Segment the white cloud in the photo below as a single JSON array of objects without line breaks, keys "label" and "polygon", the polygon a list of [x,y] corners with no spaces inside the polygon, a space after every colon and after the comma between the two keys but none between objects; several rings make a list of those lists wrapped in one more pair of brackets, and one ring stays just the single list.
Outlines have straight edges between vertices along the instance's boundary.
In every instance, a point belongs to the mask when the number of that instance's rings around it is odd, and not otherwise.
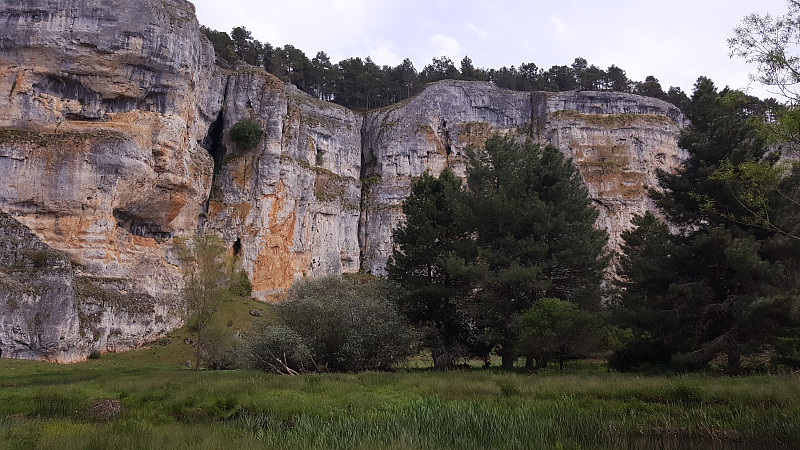
[{"label": "white cloud", "polygon": [[489,35],[489,33],[485,30],[471,23],[466,24],[464,27],[473,32],[477,35],[482,39],[486,39]]},{"label": "white cloud", "polygon": [[430,44],[431,44],[434,56],[447,56],[454,60],[459,59],[459,56],[464,52],[458,40],[452,37],[439,34],[436,34],[430,37]]},{"label": "white cloud", "polygon": [[395,43],[390,40],[380,38],[375,40],[365,40],[363,45],[365,49],[362,56],[368,56],[378,65],[388,65],[393,66],[398,64],[403,58],[395,51],[396,47]]}]

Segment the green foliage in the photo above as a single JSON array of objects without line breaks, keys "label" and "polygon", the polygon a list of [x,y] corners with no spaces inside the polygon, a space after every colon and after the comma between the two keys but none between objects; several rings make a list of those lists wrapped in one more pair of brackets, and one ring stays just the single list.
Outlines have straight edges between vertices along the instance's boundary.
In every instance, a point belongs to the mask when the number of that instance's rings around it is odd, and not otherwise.
[{"label": "green foliage", "polygon": [[537,366],[546,367],[547,361],[555,357],[559,362],[559,366],[563,370],[565,359],[580,356],[591,350],[598,340],[601,322],[598,316],[580,308],[576,304],[553,298],[543,298],[534,302],[532,306],[518,314],[514,322],[515,332],[519,336],[516,348],[520,354],[537,360]]},{"label": "green foliage", "polygon": [[[203,357],[203,349],[212,347],[206,345],[203,338],[207,327],[212,324],[212,318],[223,303],[232,301],[237,295],[230,290],[235,264],[234,259],[226,256],[227,249],[224,243],[216,235],[195,235],[192,239],[184,240],[176,239],[176,251],[183,264],[184,284],[182,295],[190,328],[196,333],[196,340],[195,367],[199,370]],[[209,350],[213,355],[220,352]]]},{"label": "green foliage", "polygon": [[255,148],[261,140],[263,133],[259,124],[251,119],[241,119],[230,129],[230,136],[233,141],[240,150],[249,150]]},{"label": "green foliage", "polygon": [[746,16],[740,25],[734,29],[734,36],[727,40],[731,56],[739,57],[756,66],[756,73],[751,75],[752,80],[774,88],[782,95],[795,103],[800,99],[800,95],[796,87],[800,80],[800,56],[793,54],[800,43],[798,32],[800,28],[800,1],[787,1],[788,10],[786,14],[774,17],[769,14],[761,15],[756,13]]},{"label": "green foliage", "polygon": [[332,276],[313,280],[301,280],[295,283],[289,291],[286,302],[280,306],[279,314],[288,328],[300,335],[320,368],[335,371],[389,370],[397,363],[402,361],[414,352],[415,335],[399,313],[396,303],[397,287],[380,281],[358,286]]},{"label": "green foliage", "polygon": [[790,328],[782,331],[780,335],[776,338],[775,347],[776,354],[775,361],[778,364],[785,364],[793,370],[800,370],[800,328]]},{"label": "green foliage", "polygon": [[651,76],[644,82],[635,82],[628,79],[625,71],[613,64],[605,70],[589,63],[583,58],[575,58],[573,65],[556,65],[545,71],[532,62],[523,62],[518,66],[505,66],[498,69],[476,68],[469,57],[465,56],[457,67],[448,56],[434,58],[419,71],[408,57],[396,66],[379,66],[370,58],[350,57],[334,63],[326,53],[321,51],[311,59],[301,50],[289,44],[279,47],[260,42],[244,27],[235,27],[228,33],[201,27],[201,31],[213,44],[219,65],[228,68],[236,68],[237,64],[243,63],[262,68],[284,82],[291,83],[312,96],[358,110],[387,107],[410,98],[420,93],[428,83],[449,79],[491,82],[500,87],[520,91],[551,91],[588,90],[631,92],[654,96],[668,101],[681,107],[686,97],[679,87],[673,87],[665,94],[657,80]]},{"label": "green foliage", "polygon": [[315,369],[312,354],[302,336],[287,326],[270,326],[261,326],[250,339],[248,346],[248,359],[251,367],[264,371],[272,372],[283,375],[295,373],[304,373]]},{"label": "green foliage", "polygon": [[531,306],[535,299],[546,297],[562,298],[590,310],[598,310],[600,303],[600,283],[608,261],[603,249],[608,237],[604,231],[595,229],[594,224],[598,214],[592,205],[585,186],[571,160],[565,158],[560,151],[550,146],[544,148],[528,143],[521,145],[507,137],[493,137],[487,141],[484,152],[470,154],[467,168],[469,189],[464,198],[464,219],[466,229],[475,233],[474,250],[465,252],[466,267],[472,268],[471,278],[474,290],[473,314],[480,323],[492,330],[506,367],[510,367],[515,354],[513,320],[515,314]]},{"label": "green foliage", "polygon": [[242,269],[239,269],[232,274],[231,282],[229,289],[234,295],[241,297],[250,297],[252,290],[252,284],[248,276],[247,272]]},{"label": "green foliage", "polygon": [[[129,353],[105,355],[100,359],[72,365],[59,365],[30,361],[0,359],[0,447],[7,448],[263,448],[504,448],[515,445],[521,448],[654,448],[713,447],[795,448],[800,446],[800,388],[794,375],[723,378],[699,375],[649,376],[609,373],[600,364],[568,363],[564,372],[544,370],[534,375],[477,370],[442,372],[420,371],[387,373],[319,374],[285,377],[248,370],[194,373],[172,361],[145,363],[154,349],[146,348]],[[93,406],[105,399],[118,400],[121,413],[97,416]]]},{"label": "green foliage", "polygon": [[425,347],[431,350],[435,366],[444,369],[451,368],[457,359],[467,356],[472,334],[468,323],[469,319],[458,299],[464,295],[468,286],[455,272],[458,246],[466,239],[456,222],[461,181],[447,168],[437,179],[426,172],[412,184],[411,193],[403,202],[404,222],[393,231],[394,250],[387,265],[389,279],[403,285],[407,292],[400,299],[401,309],[412,323],[423,330]]},{"label": "green foliage", "polygon": [[624,242],[620,268],[622,293],[615,317],[620,326],[633,328],[636,336],[611,359],[620,368],[632,368],[639,364],[672,362],[688,368],[700,368],[719,355],[727,356],[729,372],[741,371],[741,356],[758,353],[774,343],[779,330],[800,320],[796,313],[798,286],[798,226],[800,181],[794,168],[777,167],[767,155],[765,141],[755,120],[763,116],[756,100],[736,91],[718,92],[710,80],[700,78],[686,112],[692,124],[682,134],[680,145],[688,150],[689,157],[675,174],[659,174],[665,192],[651,192],[657,204],[680,233],[672,234],[651,215],[635,220],[637,228],[623,235]]},{"label": "green foliage", "polygon": [[235,331],[229,327],[215,323],[212,324],[200,330],[197,345],[200,350],[200,358],[208,369],[215,370],[225,370],[237,367],[240,363],[239,356],[241,344],[234,335]]}]

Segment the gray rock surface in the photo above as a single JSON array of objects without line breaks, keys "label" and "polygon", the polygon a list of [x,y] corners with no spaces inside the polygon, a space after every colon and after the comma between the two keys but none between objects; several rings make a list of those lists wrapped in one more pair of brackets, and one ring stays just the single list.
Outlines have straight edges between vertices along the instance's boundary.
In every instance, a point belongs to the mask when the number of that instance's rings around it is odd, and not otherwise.
[{"label": "gray rock surface", "polygon": [[180,324],[180,303],[167,304],[133,289],[129,280],[87,275],[63,253],[52,249],[41,241],[24,225],[0,210],[0,356],[15,358],[40,359],[57,362],[73,362],[83,360],[92,352],[106,353],[130,349],[160,338]]},{"label": "gray rock surface", "polygon": [[[610,231],[613,250],[632,215],[653,208],[644,194],[647,187],[656,186],[655,170],[675,168],[683,156],[676,140],[684,119],[678,109],[657,100],[619,93],[534,93],[503,90],[487,83],[446,81],[433,84],[418,96],[394,106],[362,114],[308,96],[263,71],[246,65],[232,70],[217,67],[211,44],[199,31],[192,4],[183,0],[131,0],[124,7],[112,0],[5,0],[0,6],[0,202],[0,207],[32,233],[3,242],[2,271],[0,298],[18,305],[15,313],[5,310],[0,328],[3,356],[78,360],[93,350],[113,351],[134,347],[180,324],[181,267],[173,252],[173,238],[207,230],[224,238],[250,276],[256,297],[269,300],[299,277],[365,271],[381,274],[391,250],[391,231],[402,218],[400,207],[413,179],[426,171],[437,174],[447,167],[464,177],[466,149],[480,147],[494,132],[553,144],[575,160],[602,214],[597,225]],[[255,120],[265,133],[254,149],[241,150],[230,140],[230,127],[244,118]],[[24,278],[18,269],[35,263],[25,254],[9,250],[30,240],[28,251],[62,252],[63,266],[43,265]],[[38,314],[49,334],[34,335],[23,323]]]},{"label": "gray rock surface", "polygon": [[679,165],[685,154],[676,144],[685,119],[676,107],[660,100],[622,93],[600,92],[566,92],[554,93],[509,91],[483,82],[443,81],[431,85],[419,95],[403,103],[368,113],[366,118],[364,153],[366,183],[365,192],[366,206],[362,212],[361,239],[364,271],[384,275],[386,261],[391,252],[391,232],[402,219],[401,202],[409,194],[412,180],[426,171],[438,175],[447,166],[458,176],[465,177],[465,155],[468,148],[480,148],[487,138],[494,134],[504,134],[554,145],[571,158],[578,167],[600,212],[597,225],[609,232],[611,252],[619,248],[621,232],[630,227],[632,216],[655,208],[646,195],[648,187],[657,187],[656,173],[658,169],[670,171]]}]

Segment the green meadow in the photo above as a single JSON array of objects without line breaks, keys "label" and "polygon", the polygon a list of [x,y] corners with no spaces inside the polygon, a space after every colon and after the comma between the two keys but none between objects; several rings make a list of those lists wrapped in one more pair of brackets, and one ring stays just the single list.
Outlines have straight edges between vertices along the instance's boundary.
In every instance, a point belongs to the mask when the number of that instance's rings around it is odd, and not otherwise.
[{"label": "green meadow", "polygon": [[[0,448],[82,449],[135,448],[181,449],[186,448],[560,448],[800,448],[800,377],[794,374],[723,377],[706,374],[672,375],[611,374],[600,361],[574,361],[561,372],[554,367],[532,373],[473,367],[447,372],[431,371],[422,358],[388,373],[310,374],[290,377],[245,370],[195,372],[184,364],[193,354],[185,330],[177,330],[172,336],[146,348],[69,365],[0,359]],[[220,315],[232,322],[248,321],[248,309],[259,308],[269,318],[269,306],[243,301]]]}]

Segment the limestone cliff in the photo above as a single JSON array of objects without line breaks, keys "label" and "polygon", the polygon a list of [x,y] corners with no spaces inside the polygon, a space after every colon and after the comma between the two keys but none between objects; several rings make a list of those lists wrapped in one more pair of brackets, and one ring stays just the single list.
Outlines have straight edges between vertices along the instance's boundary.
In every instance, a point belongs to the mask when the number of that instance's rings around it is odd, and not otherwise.
[{"label": "limestone cliff", "polygon": [[83,359],[91,352],[114,352],[137,347],[143,343],[160,338],[181,323],[180,302],[165,303],[135,289],[127,279],[95,276],[86,273],[63,253],[52,249],[31,233],[29,229],[0,210],[0,356],[16,358],[39,359],[61,362],[73,362]]},{"label": "limestone cliff", "polygon": [[553,93],[508,91],[482,82],[444,81],[430,86],[418,96],[404,103],[367,113],[364,144],[366,206],[362,214],[361,238],[364,270],[378,274],[385,273],[385,264],[391,251],[391,231],[402,218],[401,203],[410,190],[411,180],[426,171],[436,175],[449,166],[457,176],[465,176],[465,154],[468,148],[480,148],[487,138],[496,133],[552,144],[574,160],[600,212],[598,226],[609,231],[611,250],[619,248],[621,232],[629,227],[632,216],[654,208],[646,194],[648,188],[657,186],[656,173],[658,169],[669,171],[678,166],[684,155],[676,143],[685,118],[677,108],[663,101],[628,94],[604,92],[567,92]]},{"label": "limestone cliff", "polygon": [[[660,101],[618,93],[529,93],[504,90],[487,83],[445,81],[433,84],[420,95],[395,106],[363,114],[309,97],[265,72],[248,66],[231,70],[217,67],[211,44],[200,34],[192,5],[186,0],[134,0],[122,7],[110,0],[5,0],[0,13],[0,207],[33,234],[24,234],[59,255],[59,269],[45,264],[28,283],[39,293],[31,294],[16,268],[3,274],[0,297],[19,306],[13,312],[3,311],[0,345],[4,356],[45,357],[66,361],[82,359],[91,351],[134,347],[181,323],[179,301],[181,270],[172,250],[172,238],[207,231],[220,235],[240,258],[260,299],[287,288],[296,277],[359,271],[382,273],[391,247],[391,230],[401,219],[400,205],[414,178],[427,170],[437,174],[447,166],[463,177],[466,149],[480,146],[493,132],[552,143],[574,158],[602,213],[598,225],[610,231],[613,247],[632,216],[651,207],[643,192],[656,184],[655,169],[673,169],[683,157],[675,142],[684,118],[677,109]],[[265,134],[254,149],[241,150],[230,140],[230,127],[245,117],[257,122]],[[21,329],[26,317],[52,310],[47,351]],[[140,293],[141,312],[130,306],[130,292]]]}]

